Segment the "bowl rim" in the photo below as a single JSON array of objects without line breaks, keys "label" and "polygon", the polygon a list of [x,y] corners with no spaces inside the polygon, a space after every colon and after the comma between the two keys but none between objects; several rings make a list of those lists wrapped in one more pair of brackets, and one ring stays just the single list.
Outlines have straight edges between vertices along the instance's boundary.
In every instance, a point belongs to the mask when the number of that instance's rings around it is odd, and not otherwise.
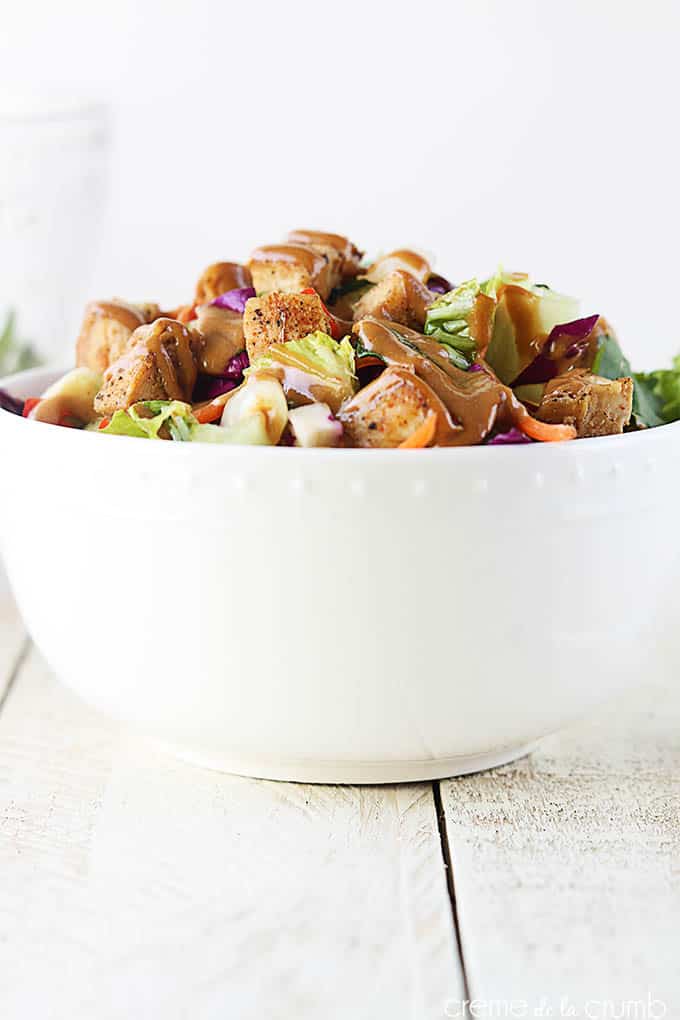
[{"label": "bowl rim", "polygon": [[[464,461],[468,463],[478,461],[486,467],[491,463],[507,465],[507,458],[520,457],[526,462],[547,463],[549,458],[584,456],[605,452],[614,454],[623,437],[619,434],[565,442],[521,444],[477,445],[406,450],[351,448],[310,448],[251,446],[203,443],[135,443],[136,456],[150,456],[159,464],[159,457],[191,457],[194,461],[198,458],[247,459],[254,464],[283,457],[293,461],[322,461],[343,462],[360,460],[375,464],[380,460],[403,464]],[[99,442],[101,438],[94,432],[57,426],[24,418],[0,407],[0,429],[21,422],[21,428],[47,428],[53,439],[60,433],[63,443]],[[15,397],[15,389],[35,379],[42,388],[75,367],[47,364],[13,373],[0,379],[0,387]],[[625,434],[625,447],[620,453],[638,451],[646,445],[648,453],[655,439],[680,437],[680,420],[668,424]],[[120,443],[127,443],[133,437],[107,436],[107,449],[120,449]],[[150,446],[152,450],[144,455],[141,451]]]}]

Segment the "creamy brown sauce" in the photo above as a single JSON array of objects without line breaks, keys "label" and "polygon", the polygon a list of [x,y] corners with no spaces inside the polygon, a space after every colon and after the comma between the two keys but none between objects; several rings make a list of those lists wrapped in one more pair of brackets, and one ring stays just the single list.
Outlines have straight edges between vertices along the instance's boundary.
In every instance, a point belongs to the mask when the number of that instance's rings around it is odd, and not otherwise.
[{"label": "creamy brown sauce", "polygon": [[393,271],[401,269],[410,273],[423,283],[427,281],[432,271],[428,260],[416,252],[404,249],[392,252],[376,260],[362,275],[373,281],[379,281]]},{"label": "creamy brown sauce", "polygon": [[[160,319],[153,324],[147,343],[148,350],[156,356],[156,363],[165,390],[169,399],[184,400],[191,392],[196,373],[195,361],[191,347],[191,335],[186,327],[174,320]],[[172,357],[168,348],[172,344],[176,358],[176,362]]]},{"label": "creamy brown sauce", "polygon": [[515,333],[514,338],[520,366],[525,367],[540,353],[546,338],[546,332],[541,332],[538,319],[539,297],[522,287],[513,285],[506,285],[498,299],[504,301],[509,317],[513,324]]},{"label": "creamy brown sauce", "polygon": [[300,244],[283,244],[279,245],[266,245],[255,250],[250,259],[250,264],[283,262],[303,265],[311,276],[315,277],[322,271],[326,264],[326,260],[323,255],[317,252],[311,247]]},{"label": "creamy brown sauce", "polygon": [[197,320],[193,323],[202,335],[204,344],[199,356],[200,370],[206,374],[217,375],[223,374],[231,358],[245,347],[243,327],[243,317],[238,313],[215,306],[204,306],[198,310]]},{"label": "creamy brown sauce", "polygon": [[344,236],[331,233],[309,230],[296,230],[289,232],[287,238],[288,242],[296,245],[301,244],[311,244],[335,249],[347,260],[358,255],[357,251],[353,244]]},{"label": "creamy brown sauce", "polygon": [[107,318],[115,320],[132,332],[146,321],[142,312],[134,306],[121,301],[94,301],[89,304],[88,310],[98,318]]},{"label": "creamy brown sauce", "polygon": [[140,348],[153,355],[155,366],[168,399],[185,401],[190,399],[196,377],[196,364],[191,342],[198,343],[186,326],[171,318],[159,318],[152,323],[138,329],[122,357],[115,362],[108,371],[114,371],[119,375],[128,369],[140,355]]},{"label": "creamy brown sauce", "polygon": [[225,262],[219,262],[207,267],[197,284],[195,298],[195,304],[203,304],[230,290],[252,286],[251,275],[247,267],[239,263]]},{"label": "creamy brown sauce", "polygon": [[494,428],[509,428],[528,415],[526,410],[509,388],[500,383],[488,366],[483,365],[483,371],[463,372],[452,365],[444,348],[440,343],[403,326],[368,317],[356,324],[355,331],[365,349],[383,357],[388,365],[400,366],[415,374],[434,394],[446,412],[439,424],[435,443],[444,446],[472,445],[480,443]]}]

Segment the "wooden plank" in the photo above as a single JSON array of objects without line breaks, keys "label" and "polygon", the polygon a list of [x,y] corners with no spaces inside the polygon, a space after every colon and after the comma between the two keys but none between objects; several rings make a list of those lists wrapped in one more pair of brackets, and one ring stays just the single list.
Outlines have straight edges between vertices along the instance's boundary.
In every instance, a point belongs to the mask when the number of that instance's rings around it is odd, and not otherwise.
[{"label": "wooden plank", "polygon": [[[676,1017],[680,1015],[680,967],[678,963],[680,903],[680,694],[668,687],[648,687],[600,710],[588,721],[544,741],[532,756],[498,770],[441,784],[453,867],[464,962],[471,995],[485,1002],[528,1002],[531,1008],[555,1011],[516,1015]],[[565,1012],[565,1002],[578,1012]],[[649,1004],[648,996],[664,1005]]]},{"label": "wooden plank", "polygon": [[426,784],[391,788],[330,788],[253,781],[200,770],[122,733],[56,685],[34,652],[26,663],[0,721],[0,789],[4,801],[0,821],[0,1016],[119,1020],[132,1016],[216,1020],[239,1018],[410,1018],[417,1020],[445,1017],[446,1002],[460,998],[462,985],[431,788]]}]

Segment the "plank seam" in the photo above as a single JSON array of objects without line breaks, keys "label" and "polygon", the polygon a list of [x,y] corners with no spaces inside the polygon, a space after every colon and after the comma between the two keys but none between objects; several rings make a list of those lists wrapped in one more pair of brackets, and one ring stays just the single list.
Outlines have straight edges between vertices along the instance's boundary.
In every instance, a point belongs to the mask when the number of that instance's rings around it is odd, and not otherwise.
[{"label": "plank seam", "polygon": [[27,636],[23,641],[11,669],[7,683],[4,689],[0,695],[0,715],[1,715],[10,693],[14,687],[19,674],[24,663],[28,655],[31,645],[31,639]]},{"label": "plank seam", "polygon": [[441,855],[445,874],[456,943],[463,983],[463,992],[465,1007],[464,1016],[468,1015],[467,1004],[470,1000],[470,993],[457,905],[451,853],[446,824],[446,818],[441,795],[441,781],[433,781],[432,788],[439,836]]}]

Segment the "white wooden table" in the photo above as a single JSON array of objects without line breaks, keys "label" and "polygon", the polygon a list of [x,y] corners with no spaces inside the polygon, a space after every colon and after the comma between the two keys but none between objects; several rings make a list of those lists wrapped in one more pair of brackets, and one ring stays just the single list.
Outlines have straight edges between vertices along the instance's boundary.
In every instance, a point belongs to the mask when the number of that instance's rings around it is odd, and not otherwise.
[{"label": "white wooden table", "polygon": [[[56,682],[28,641],[9,598],[0,609],[0,1020],[239,1020],[247,1018],[390,1020],[459,1017],[680,1017],[680,690],[646,688],[601,711],[589,722],[546,740],[531,757],[493,772],[441,783],[387,787],[320,787],[255,781],[204,771],[169,757],[90,710]],[[460,1003],[476,999],[466,1014]]]}]

